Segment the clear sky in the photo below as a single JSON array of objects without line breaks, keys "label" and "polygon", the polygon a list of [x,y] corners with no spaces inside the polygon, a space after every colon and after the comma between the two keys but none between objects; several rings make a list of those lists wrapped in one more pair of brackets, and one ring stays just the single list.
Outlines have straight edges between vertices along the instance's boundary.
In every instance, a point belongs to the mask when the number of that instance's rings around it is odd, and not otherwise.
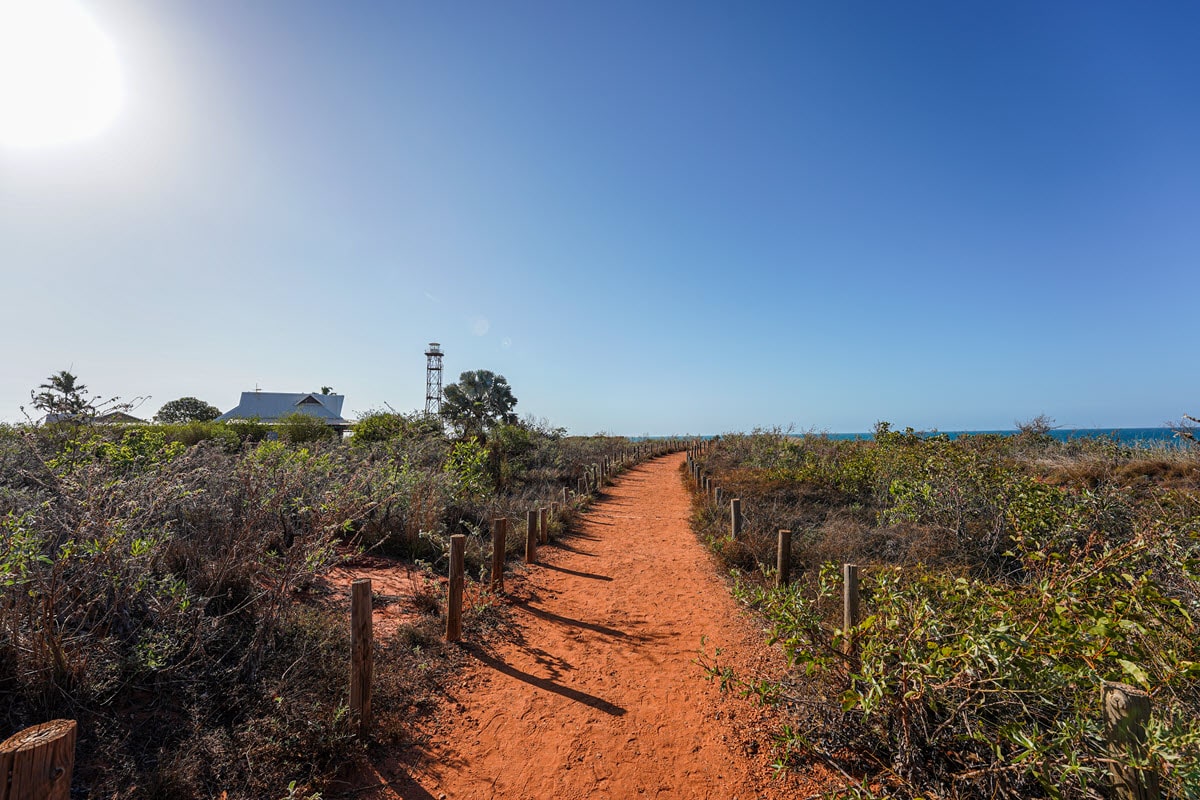
[{"label": "clear sky", "polygon": [[[867,430],[877,420],[938,430],[1000,428],[1044,412],[1068,427],[1154,426],[1200,410],[1196,292],[1200,246],[1200,4],[1189,2],[543,2],[327,2],[323,0],[85,0],[80,3],[113,46],[120,69],[121,106],[100,132],[64,143],[0,145],[0,419],[16,420],[32,386],[66,368],[101,395],[148,396],[142,417],[170,399],[193,394],[227,411],[243,390],[308,391],[325,384],[346,395],[347,410],[423,408],[425,343],[442,342],[448,383],[464,370],[486,368],[508,377],[518,409],[579,433],[716,433],[782,424],[840,432]],[[39,71],[10,65],[9,82],[38,87]]]}]

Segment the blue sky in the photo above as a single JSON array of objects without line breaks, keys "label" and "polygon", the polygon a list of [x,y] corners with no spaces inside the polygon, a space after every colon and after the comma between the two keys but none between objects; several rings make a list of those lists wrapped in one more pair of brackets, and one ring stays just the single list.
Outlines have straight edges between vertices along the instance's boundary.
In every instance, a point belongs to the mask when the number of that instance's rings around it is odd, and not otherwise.
[{"label": "blue sky", "polygon": [[187,394],[230,409],[242,390],[307,391],[326,383],[346,395],[348,410],[423,407],[425,343],[443,343],[448,381],[479,367],[505,374],[519,399],[518,409],[581,433],[714,433],[776,425],[843,431],[867,430],[877,420],[940,430],[1001,428],[1043,412],[1070,427],[1154,426],[1200,408],[1195,292],[1200,233],[1200,7],[1193,3],[644,3],[373,3],[95,0],[82,4],[117,47],[126,100],[112,125],[94,138],[46,148],[0,149],[1,419],[16,420],[32,386],[67,367],[101,395],[150,396],[140,413]]}]

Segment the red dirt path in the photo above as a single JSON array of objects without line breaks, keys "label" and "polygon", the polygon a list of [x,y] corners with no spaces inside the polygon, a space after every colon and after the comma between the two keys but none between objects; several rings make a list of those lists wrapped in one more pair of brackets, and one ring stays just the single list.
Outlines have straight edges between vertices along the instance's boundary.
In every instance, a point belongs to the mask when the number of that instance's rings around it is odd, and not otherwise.
[{"label": "red dirt path", "polygon": [[376,798],[557,798],[786,798],[810,796],[817,789],[793,777],[776,779],[769,765],[771,724],[766,712],[747,699],[721,692],[696,662],[700,648],[723,648],[722,660],[743,672],[767,674],[782,667],[779,654],[765,647],[762,636],[734,602],[715,565],[688,527],[689,499],[680,478],[681,453],[641,465],[624,474],[584,516],[577,532],[539,550],[539,565],[508,581],[516,628],[496,643],[463,645],[472,661],[433,727],[427,756],[414,766],[409,759],[378,768]]}]

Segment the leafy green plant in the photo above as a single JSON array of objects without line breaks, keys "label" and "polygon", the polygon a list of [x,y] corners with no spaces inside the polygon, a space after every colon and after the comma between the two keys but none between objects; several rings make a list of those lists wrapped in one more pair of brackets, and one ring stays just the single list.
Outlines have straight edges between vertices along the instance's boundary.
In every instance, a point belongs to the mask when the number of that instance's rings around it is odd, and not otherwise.
[{"label": "leafy green plant", "polygon": [[[1101,680],[1117,680],[1150,690],[1156,705],[1146,747],[1168,797],[1194,797],[1200,761],[1200,647],[1194,634],[1200,599],[1196,565],[1200,564],[1200,484],[1195,457],[1185,452],[1145,452],[1104,443],[1056,443],[1035,431],[1012,438],[926,436],[881,425],[874,441],[834,443],[820,437],[728,436],[709,449],[706,466],[723,485],[736,485],[745,507],[769,506],[780,528],[800,518],[793,557],[803,574],[783,590],[767,586],[767,549],[750,540],[737,546],[757,563],[738,563],[738,596],[763,612],[797,672],[795,681],[766,685],[738,679],[763,700],[805,709],[779,737],[782,765],[814,757],[848,775],[846,796],[945,797],[1039,796],[1087,799],[1104,792],[1109,780],[1098,699]],[[842,631],[839,564],[821,562],[818,554],[831,552],[862,565],[863,620],[851,631]],[[697,495],[693,522],[720,553],[730,546],[707,499]],[[953,555],[936,565],[911,559],[911,539],[937,536],[940,553]],[[794,492],[795,508],[776,504],[795,487],[851,487],[845,472],[871,476],[853,492]],[[842,649],[850,637],[858,645],[852,659]],[[748,537],[766,535],[752,525]],[[1158,485],[1146,476],[1170,478]]]},{"label": "leafy green plant", "polygon": [[306,444],[330,439],[334,437],[336,431],[320,418],[298,412],[294,412],[280,418],[275,425],[276,430],[281,440],[290,444]]}]

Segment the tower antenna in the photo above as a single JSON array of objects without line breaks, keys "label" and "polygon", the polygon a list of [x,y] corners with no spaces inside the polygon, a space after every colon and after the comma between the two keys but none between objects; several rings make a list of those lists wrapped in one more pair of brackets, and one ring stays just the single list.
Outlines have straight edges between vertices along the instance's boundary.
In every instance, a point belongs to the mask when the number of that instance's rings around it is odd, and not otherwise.
[{"label": "tower antenna", "polygon": [[438,342],[431,342],[425,354],[427,358],[426,387],[426,397],[425,414],[440,416],[442,397],[443,375],[443,352]]}]

